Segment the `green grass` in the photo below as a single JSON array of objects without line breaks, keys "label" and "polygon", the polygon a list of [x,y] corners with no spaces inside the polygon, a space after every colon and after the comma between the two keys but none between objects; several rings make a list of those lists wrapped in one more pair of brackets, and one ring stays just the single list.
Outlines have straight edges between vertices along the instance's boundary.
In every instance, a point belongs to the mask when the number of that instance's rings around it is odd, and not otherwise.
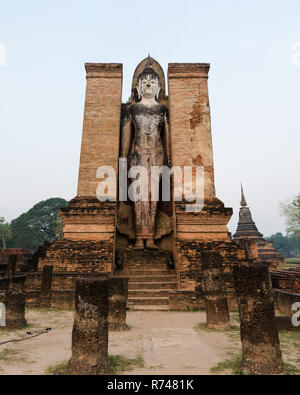
[{"label": "green grass", "polygon": [[300,258],[288,258],[284,260],[284,262],[279,264],[279,270],[286,270],[290,268],[295,268],[300,266]]},{"label": "green grass", "polygon": [[[113,356],[109,356],[109,360],[110,364],[111,372],[112,375],[116,375],[126,371],[134,370],[132,369],[136,368],[144,368],[144,359],[140,356],[134,359],[129,359],[125,357],[118,355]],[[45,375],[67,375],[68,362],[64,362],[48,368]]]},{"label": "green grass", "polygon": [[284,261],[286,261],[286,263],[295,263],[300,264],[300,258],[288,258]]},{"label": "green grass", "polygon": [[4,361],[4,362],[8,363],[12,363],[18,361],[24,361],[27,359],[24,357],[19,356],[20,352],[12,349],[7,348],[0,352],[0,362]]},{"label": "green grass", "polygon": [[133,370],[135,368],[143,368],[144,366],[144,361],[142,357],[140,356],[134,359],[129,359],[125,357],[118,355],[114,355],[116,356],[110,356],[109,359],[111,370],[111,374],[114,375],[121,373],[121,372]]},{"label": "green grass", "polygon": [[66,360],[65,362],[58,364],[48,368],[46,372],[46,375],[67,375],[67,371],[68,363]]},{"label": "green grass", "polygon": [[289,375],[300,375],[300,331],[292,331],[280,330],[279,335],[281,347],[286,373]]},{"label": "green grass", "polygon": [[242,357],[241,354],[233,355],[232,359],[228,359],[223,362],[218,363],[216,366],[210,369],[210,372],[214,374],[222,374],[226,372],[227,372],[233,375],[243,375],[243,372],[241,368]]},{"label": "green grass", "polygon": [[[213,374],[221,374],[228,373],[232,375],[242,375],[244,374],[241,367],[242,359],[241,353],[233,356],[232,359],[228,359],[223,362],[218,363],[215,367],[211,368],[210,371]],[[300,374],[300,370],[298,367],[291,363],[285,362],[284,367],[286,375],[298,375]]]},{"label": "green grass", "polygon": [[[285,371],[287,375],[300,375],[300,332],[297,332],[281,330],[279,333],[282,354],[283,356]],[[229,358],[224,361],[219,363],[211,369],[211,373],[216,374],[224,374],[239,375],[243,374],[241,367],[242,358],[240,353],[233,352],[233,347],[232,351],[228,353]],[[237,347],[239,342],[239,332],[237,327],[230,331],[225,332],[229,338]]]},{"label": "green grass", "polygon": [[10,349],[6,348],[8,349],[4,349],[1,353],[0,351],[0,361],[6,361],[10,359],[12,358],[10,357],[17,355],[18,353],[17,351]]},{"label": "green grass", "polygon": [[299,375],[300,373],[300,369],[296,366],[290,363],[286,362],[284,364],[285,371],[287,375]]}]

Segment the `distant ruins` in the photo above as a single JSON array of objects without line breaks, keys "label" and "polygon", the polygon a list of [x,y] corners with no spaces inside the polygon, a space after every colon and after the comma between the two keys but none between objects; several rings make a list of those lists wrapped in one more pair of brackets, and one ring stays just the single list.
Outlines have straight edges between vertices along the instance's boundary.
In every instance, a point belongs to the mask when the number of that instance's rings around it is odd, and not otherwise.
[{"label": "distant ruins", "polygon": [[273,245],[273,242],[269,242],[264,239],[262,234],[258,230],[252,218],[251,211],[247,205],[243,189],[241,186],[241,206],[239,214],[239,220],[237,230],[233,237],[234,240],[238,242],[245,239],[253,240],[256,244],[258,249],[258,254],[261,261],[269,265],[269,270],[277,270],[279,264],[283,262],[282,256],[276,251]]}]

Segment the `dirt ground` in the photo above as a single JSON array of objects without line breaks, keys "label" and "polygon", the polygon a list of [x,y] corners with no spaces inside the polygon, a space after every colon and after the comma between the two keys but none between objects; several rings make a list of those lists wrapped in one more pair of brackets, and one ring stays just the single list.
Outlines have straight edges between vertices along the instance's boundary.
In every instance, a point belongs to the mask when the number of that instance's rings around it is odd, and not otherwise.
[{"label": "dirt ground", "polygon": [[[127,321],[130,329],[122,332],[110,332],[109,337],[109,355],[119,355],[130,359],[139,358],[144,360],[144,367],[136,367],[129,371],[122,372],[122,374],[210,374],[219,372],[218,366],[228,359],[240,354],[241,346],[234,313],[232,317],[232,323],[236,326],[230,331],[223,332],[206,330],[205,325],[206,316],[204,312],[128,312]],[[24,341],[0,345],[0,374],[17,375],[15,374],[38,375],[46,374],[48,368],[67,362],[71,355],[71,338],[74,313],[49,310],[40,310],[30,309],[26,315],[29,326],[24,330],[12,331],[0,330],[0,343],[12,339],[21,339],[27,337],[26,331],[37,331],[47,328],[53,328],[47,333]],[[300,362],[300,351],[296,356],[287,343],[289,357],[296,361]]]}]

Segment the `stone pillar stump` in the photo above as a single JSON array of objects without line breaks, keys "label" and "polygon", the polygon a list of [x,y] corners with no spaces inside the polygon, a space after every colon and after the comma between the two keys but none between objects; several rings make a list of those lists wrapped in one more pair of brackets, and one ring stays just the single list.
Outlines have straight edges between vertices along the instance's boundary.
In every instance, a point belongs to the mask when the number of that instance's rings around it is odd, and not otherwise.
[{"label": "stone pillar stump", "polygon": [[22,328],[26,326],[25,311],[25,276],[18,276],[13,278],[9,278],[6,290],[5,302],[6,316],[6,328],[14,329],[18,329]]},{"label": "stone pillar stump", "polygon": [[114,276],[109,278],[109,289],[108,293],[109,297],[109,315],[108,319],[109,325],[109,330],[124,330],[128,328],[126,321],[126,311],[128,295],[128,279],[123,277],[116,277]]},{"label": "stone pillar stump", "polygon": [[207,325],[209,329],[227,330],[230,326],[230,320],[228,304],[226,293],[226,289],[222,274],[223,274],[222,267],[222,258],[219,253],[212,251],[203,251],[201,255],[202,259],[203,277],[203,293],[206,306]]},{"label": "stone pillar stump", "polygon": [[240,264],[234,266],[233,271],[235,289],[238,301],[241,326],[240,332],[241,336],[243,358],[242,365],[243,369],[246,374],[259,374],[263,375],[280,374],[284,372],[278,332],[275,321],[274,304],[271,289],[269,271],[266,265],[258,263],[245,265]]},{"label": "stone pillar stump", "polygon": [[73,375],[104,375],[110,373],[108,354],[108,278],[91,278],[89,279],[79,279],[76,284],[75,307],[75,316],[72,337],[72,356],[68,365],[68,374]]},{"label": "stone pillar stump", "polygon": [[43,267],[42,282],[41,288],[40,303],[40,307],[45,308],[47,308],[51,306],[51,290],[52,282],[53,266],[47,265]]}]

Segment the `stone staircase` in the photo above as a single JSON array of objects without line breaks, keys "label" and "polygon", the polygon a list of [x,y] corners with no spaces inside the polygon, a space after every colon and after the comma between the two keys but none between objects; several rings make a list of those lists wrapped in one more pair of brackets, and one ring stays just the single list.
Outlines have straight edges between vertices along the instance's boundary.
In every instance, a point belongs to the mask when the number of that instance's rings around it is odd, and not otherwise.
[{"label": "stone staircase", "polygon": [[126,277],[129,279],[129,288],[128,305],[131,310],[169,310],[169,292],[177,289],[177,281],[176,274],[174,269],[169,269],[167,265],[167,259],[168,253],[163,251],[139,250],[135,250],[127,249],[123,254],[123,269],[115,271],[115,275]]}]

